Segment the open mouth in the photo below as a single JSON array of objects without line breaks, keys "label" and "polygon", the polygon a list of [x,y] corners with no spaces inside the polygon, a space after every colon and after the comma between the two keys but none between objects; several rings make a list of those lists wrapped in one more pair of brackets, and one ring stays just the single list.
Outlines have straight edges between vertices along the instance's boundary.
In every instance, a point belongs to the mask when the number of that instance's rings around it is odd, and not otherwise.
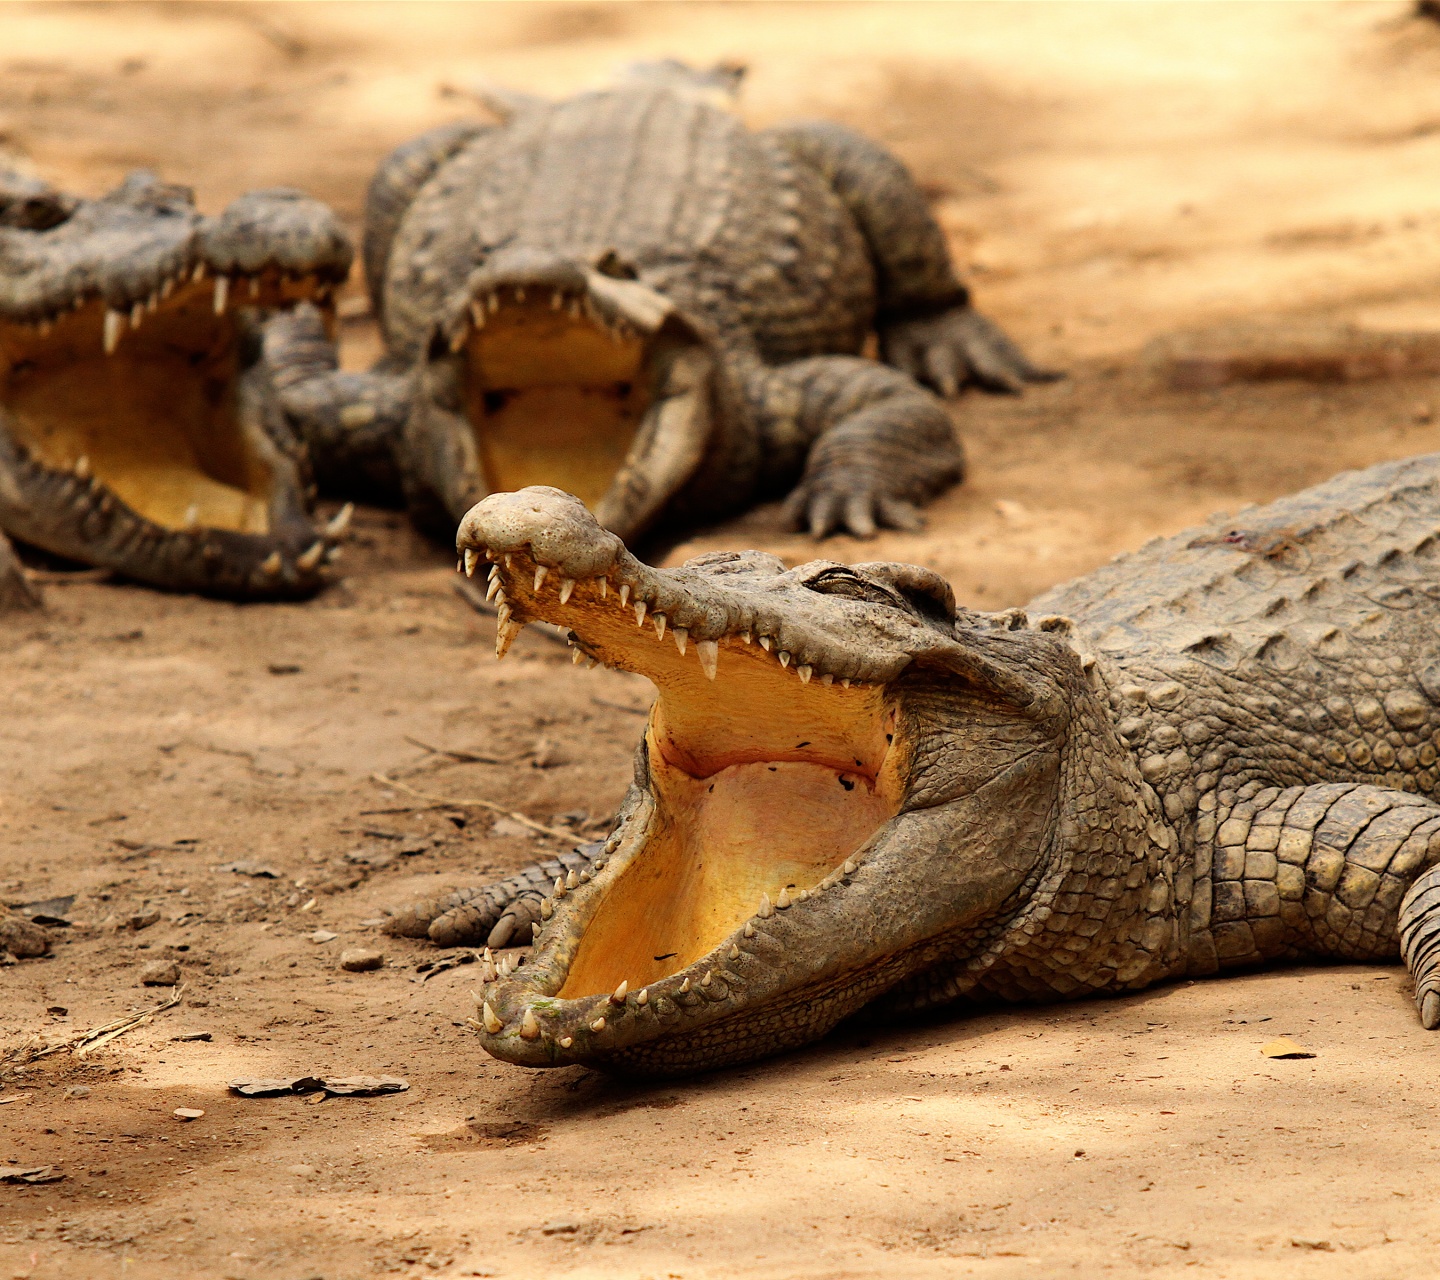
[{"label": "open mouth", "polygon": [[862,868],[865,849],[899,813],[905,793],[908,751],[883,675],[807,636],[802,623],[761,607],[716,608],[715,597],[690,592],[678,574],[650,571],[599,529],[600,546],[584,552],[514,543],[497,526],[489,543],[462,542],[467,572],[485,571],[501,617],[496,649],[503,654],[526,621],[539,619],[572,629],[576,659],[646,675],[658,688],[644,739],[644,782],[633,805],[591,870],[558,883],[544,905],[535,951],[513,976],[490,988],[479,1009],[489,1051],[514,1061],[541,1062],[622,1055],[688,1016],[724,1014],[723,1003],[766,987],[779,915],[802,912],[845,890]]},{"label": "open mouth", "polygon": [[260,277],[208,280],[198,273],[180,283],[172,282],[126,313],[110,309],[95,295],[78,308],[31,323],[0,323],[0,403],[12,438],[33,463],[51,472],[66,473],[112,496],[149,524],[166,531],[216,530],[265,538],[289,517],[305,517],[299,494],[277,493],[281,455],[262,425],[263,404],[242,385],[243,355],[250,306],[285,305],[316,295],[318,281]]},{"label": "open mouth", "polygon": [[633,538],[692,475],[703,457],[711,428],[709,389],[713,361],[704,343],[665,298],[642,284],[564,262],[513,253],[474,280],[468,305],[451,331],[450,346],[461,358],[461,403],[473,440],[474,462],[482,492],[513,491],[533,485],[551,485],[577,495],[606,527]]},{"label": "open mouth", "polygon": [[198,215],[190,192],[139,171],[108,195],[92,202],[41,190],[44,219],[9,213],[0,228],[0,254],[10,269],[0,274],[0,521],[15,537],[51,552],[161,586],[239,598],[303,597],[322,586],[340,529],[318,529],[310,520],[302,454],[280,408],[274,370],[264,357],[263,328],[275,313],[313,302],[324,314],[352,259],[348,240],[328,209],[288,188],[248,193],[212,219]]}]

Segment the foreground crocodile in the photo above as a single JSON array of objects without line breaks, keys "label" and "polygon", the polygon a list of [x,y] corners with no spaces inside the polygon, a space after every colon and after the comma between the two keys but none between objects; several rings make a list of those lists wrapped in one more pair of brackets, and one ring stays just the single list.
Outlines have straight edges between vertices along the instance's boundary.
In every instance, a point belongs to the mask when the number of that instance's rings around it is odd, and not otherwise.
[{"label": "foreground crocodile", "polygon": [[321,586],[339,528],[319,529],[310,517],[302,448],[288,427],[282,400],[289,384],[313,376],[313,355],[288,330],[267,332],[265,315],[304,305],[311,325],[348,271],[353,250],[327,208],[288,189],[249,193],[212,219],[198,215],[189,191],[135,172],[114,192],[93,202],[67,196],[32,178],[0,170],[0,530],[50,552],[161,586],[238,598],[303,596]]},{"label": "foreground crocodile", "polygon": [[[1031,614],[958,611],[942,578],[912,565],[811,563],[791,570],[765,553],[710,554],[670,572],[642,566],[571,497],[545,488],[487,498],[464,519],[458,539],[467,567],[487,569],[500,606],[499,651],[533,618],[573,628],[578,654],[647,675],[659,690],[617,825],[606,841],[503,884],[414,906],[392,918],[391,931],[452,942],[536,940],[520,967],[487,974],[477,1023],[489,1053],[528,1066],[582,1062],[634,1072],[680,1072],[738,1062],[811,1041],[862,1007],[893,1017],[951,1003],[1028,1002],[1141,989],[1161,981],[1307,957],[1410,962],[1424,1026],[1440,1019],[1440,454],[1375,467],[1145,548],[1033,601]],[[563,875],[550,891],[533,886],[541,871]]]},{"label": "foreground crocodile", "polygon": [[[299,424],[315,453],[318,477],[339,493],[382,487],[392,469],[381,448],[392,434],[408,503],[422,525],[448,536],[470,505],[491,491],[554,483],[583,497],[606,527],[630,542],[658,521],[694,523],[788,491],[790,516],[819,537],[839,527],[866,537],[879,525],[915,527],[919,505],[962,477],[962,457],[942,401],[920,383],[952,395],[967,381],[1006,391],[1046,377],[971,306],[921,192],[900,163],[878,146],[839,126],[819,124],[752,132],[708,97],[716,78],[665,63],[619,87],[554,103],[510,98],[503,125],[446,125],[400,148],[382,164],[369,190],[364,247],[366,277],[388,351],[368,385],[319,372]],[[859,357],[871,333],[889,365]]]}]

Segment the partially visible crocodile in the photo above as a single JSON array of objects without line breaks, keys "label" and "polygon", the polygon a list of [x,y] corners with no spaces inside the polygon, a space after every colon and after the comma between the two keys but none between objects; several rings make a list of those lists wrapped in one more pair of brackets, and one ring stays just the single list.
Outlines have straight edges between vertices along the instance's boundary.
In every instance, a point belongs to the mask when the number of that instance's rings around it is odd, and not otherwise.
[{"label": "partially visible crocodile", "polygon": [[[717,77],[662,63],[616,88],[554,103],[508,97],[503,125],[445,125],[400,148],[382,164],[369,189],[364,246],[366,277],[387,350],[369,385],[319,376],[297,425],[311,444],[321,482],[342,493],[382,486],[392,467],[382,448],[391,433],[408,502],[421,523],[448,538],[465,511],[488,492],[546,482],[580,494],[606,527],[629,542],[660,521],[692,524],[789,491],[789,515],[819,537],[839,528],[867,537],[879,526],[916,527],[920,505],[962,477],[962,455],[942,400],[968,382],[1008,392],[1044,377],[998,329],[973,309],[922,193],[904,167],[881,147],[836,124],[811,124],[753,132],[713,100]],[[860,356],[872,334],[886,363]]]},{"label": "partially visible crocodile", "polygon": [[585,1062],[628,1072],[683,1072],[747,1060],[809,1042],[862,1008],[893,1017],[938,1006],[1058,1000],[1307,957],[1409,962],[1424,1027],[1440,1024],[1440,454],[1376,467],[1150,545],[1017,610],[988,615],[957,608],[943,579],[914,565],[811,563],[791,569],[761,552],[709,554],[672,571],[643,566],[572,497],[544,487],[485,499],[466,516],[457,538],[467,569],[486,568],[499,609],[499,652],[534,618],[573,628],[577,655],[647,675],[659,690],[616,828],[603,844],[567,854],[549,896],[528,876],[410,907],[391,919],[392,931],[448,944],[536,940],[518,969],[489,969],[478,1012],[483,1047],[505,1060],[536,1066]]},{"label": "partially visible crocodile", "polygon": [[64,195],[35,179],[0,170],[0,530],[50,552],[161,586],[237,598],[301,597],[321,587],[339,528],[319,529],[312,520],[302,447],[288,428],[281,400],[298,367],[309,378],[314,361],[289,332],[266,333],[266,316],[305,306],[309,323],[319,326],[333,289],[347,276],[353,249],[327,208],[289,188],[249,193],[214,218],[198,215],[190,191],[137,171],[110,195],[91,201]]}]

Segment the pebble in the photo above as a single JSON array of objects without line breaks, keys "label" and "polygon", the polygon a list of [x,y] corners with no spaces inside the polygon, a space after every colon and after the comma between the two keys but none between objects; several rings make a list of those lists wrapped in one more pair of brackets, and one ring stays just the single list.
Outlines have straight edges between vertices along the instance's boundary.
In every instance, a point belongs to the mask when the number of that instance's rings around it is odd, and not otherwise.
[{"label": "pebble", "polygon": [[85,1098],[89,1096],[91,1092],[90,1088],[86,1086],[75,1086],[66,1090],[66,1097],[76,1099]]},{"label": "pebble", "polygon": [[378,951],[362,948],[352,948],[342,952],[339,962],[341,969],[352,972],[362,972],[380,969],[384,964],[384,955]]},{"label": "pebble", "polygon": [[308,935],[309,939],[315,943],[327,943],[336,939],[339,935],[328,930],[319,929]]},{"label": "pebble", "polygon": [[186,1108],[177,1108],[171,1113],[174,1117],[183,1121],[192,1121],[201,1118],[206,1114],[202,1109]]},{"label": "pebble", "polygon": [[150,910],[134,914],[124,920],[123,926],[135,931],[140,931],[160,921],[161,915],[158,910]]},{"label": "pebble", "polygon": [[180,982],[180,968],[174,961],[156,960],[144,965],[140,971],[140,982],[147,986],[174,986]]}]

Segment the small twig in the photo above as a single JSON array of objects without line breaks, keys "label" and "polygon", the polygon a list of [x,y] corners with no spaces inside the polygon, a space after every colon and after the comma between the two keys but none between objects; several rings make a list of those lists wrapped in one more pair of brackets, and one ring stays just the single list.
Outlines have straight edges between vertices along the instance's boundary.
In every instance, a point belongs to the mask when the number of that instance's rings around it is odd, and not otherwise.
[{"label": "small twig", "polygon": [[[485,592],[463,575],[458,577],[452,582],[455,590],[474,611],[493,618],[496,614],[496,608],[485,601]],[[542,637],[555,643],[569,647],[569,630],[543,621],[536,621],[527,624],[527,629],[532,630]]]},{"label": "small twig", "polygon": [[452,799],[421,791],[382,773],[373,773],[371,778],[382,785],[398,789],[428,802],[437,807],[460,808],[478,807],[505,816],[539,833],[566,841],[575,841],[578,833],[547,826],[494,802],[480,798],[464,799]]},{"label": "small twig", "polygon": [[109,582],[113,577],[113,571],[107,568],[95,568],[71,571],[31,569],[23,570],[25,579],[35,585],[61,585]]},{"label": "small twig", "polygon": [[150,1021],[156,1015],[180,1004],[184,988],[182,984],[175,987],[170,998],[153,1008],[126,1015],[102,1026],[75,1033],[60,1042],[42,1047],[36,1047],[38,1040],[9,1051],[0,1060],[0,1069],[21,1066],[59,1052],[69,1051],[81,1058],[131,1030]]},{"label": "small twig", "polygon": [[438,748],[407,734],[403,735],[406,741],[419,748],[434,755],[446,756],[456,761],[464,763],[481,763],[498,765],[506,762],[498,758],[467,751]]}]

